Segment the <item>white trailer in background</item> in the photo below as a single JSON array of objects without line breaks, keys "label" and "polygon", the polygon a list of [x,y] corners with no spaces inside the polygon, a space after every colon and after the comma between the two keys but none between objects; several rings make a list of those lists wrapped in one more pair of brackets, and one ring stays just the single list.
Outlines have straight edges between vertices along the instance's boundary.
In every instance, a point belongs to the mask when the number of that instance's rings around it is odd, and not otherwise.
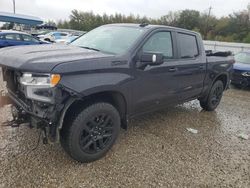
[{"label": "white trailer in background", "polygon": [[225,42],[213,41],[209,41],[205,40],[207,41],[203,41],[205,48],[205,50],[220,51],[231,51],[235,54],[239,52],[246,51],[250,51],[250,44],[244,43],[237,43]]}]

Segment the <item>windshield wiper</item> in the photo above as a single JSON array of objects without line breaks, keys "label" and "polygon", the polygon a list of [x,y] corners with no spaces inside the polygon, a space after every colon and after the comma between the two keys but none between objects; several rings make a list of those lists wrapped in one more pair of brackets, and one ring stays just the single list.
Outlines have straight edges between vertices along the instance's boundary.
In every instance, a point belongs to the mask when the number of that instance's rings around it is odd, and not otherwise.
[{"label": "windshield wiper", "polygon": [[100,50],[95,48],[89,47],[81,46],[79,47],[83,48],[96,51],[100,51]]}]

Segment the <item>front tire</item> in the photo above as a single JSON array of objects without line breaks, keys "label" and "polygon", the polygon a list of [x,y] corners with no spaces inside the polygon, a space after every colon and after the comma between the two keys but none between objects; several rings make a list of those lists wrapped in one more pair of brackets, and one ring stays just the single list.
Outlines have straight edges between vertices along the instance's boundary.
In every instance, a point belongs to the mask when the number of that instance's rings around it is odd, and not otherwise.
[{"label": "front tire", "polygon": [[95,103],[85,108],[73,119],[72,123],[69,123],[63,127],[61,138],[61,143],[66,152],[74,159],[80,162],[91,162],[99,159],[105,155],[115,142],[119,134],[121,121],[119,113],[115,107],[108,103]]},{"label": "front tire", "polygon": [[213,85],[206,100],[200,100],[200,104],[203,109],[207,111],[214,111],[220,103],[221,99],[223,94],[224,88],[223,82],[221,80],[217,80]]}]

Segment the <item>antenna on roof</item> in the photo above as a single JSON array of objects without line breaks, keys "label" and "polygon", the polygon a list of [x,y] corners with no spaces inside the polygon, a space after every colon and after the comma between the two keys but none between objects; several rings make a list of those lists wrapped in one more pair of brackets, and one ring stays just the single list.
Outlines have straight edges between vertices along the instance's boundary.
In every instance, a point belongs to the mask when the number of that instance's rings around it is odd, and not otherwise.
[{"label": "antenna on roof", "polygon": [[145,27],[149,25],[150,24],[144,22],[139,25],[141,27]]}]

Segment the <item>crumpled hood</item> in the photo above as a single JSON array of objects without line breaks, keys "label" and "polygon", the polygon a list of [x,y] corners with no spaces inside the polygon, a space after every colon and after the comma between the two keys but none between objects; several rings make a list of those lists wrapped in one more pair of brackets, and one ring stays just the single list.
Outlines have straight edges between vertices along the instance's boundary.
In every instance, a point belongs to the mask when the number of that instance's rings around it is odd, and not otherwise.
[{"label": "crumpled hood", "polygon": [[237,62],[236,62],[233,67],[233,69],[244,71],[250,71],[250,64],[243,63]]},{"label": "crumpled hood", "polygon": [[9,47],[0,49],[0,66],[6,66],[11,68],[25,71],[40,72],[49,72],[56,66],[62,63],[82,60],[99,58],[112,56],[112,55],[99,52],[78,47],[74,46],[67,45],[47,44],[45,45],[35,45],[25,46]]}]

